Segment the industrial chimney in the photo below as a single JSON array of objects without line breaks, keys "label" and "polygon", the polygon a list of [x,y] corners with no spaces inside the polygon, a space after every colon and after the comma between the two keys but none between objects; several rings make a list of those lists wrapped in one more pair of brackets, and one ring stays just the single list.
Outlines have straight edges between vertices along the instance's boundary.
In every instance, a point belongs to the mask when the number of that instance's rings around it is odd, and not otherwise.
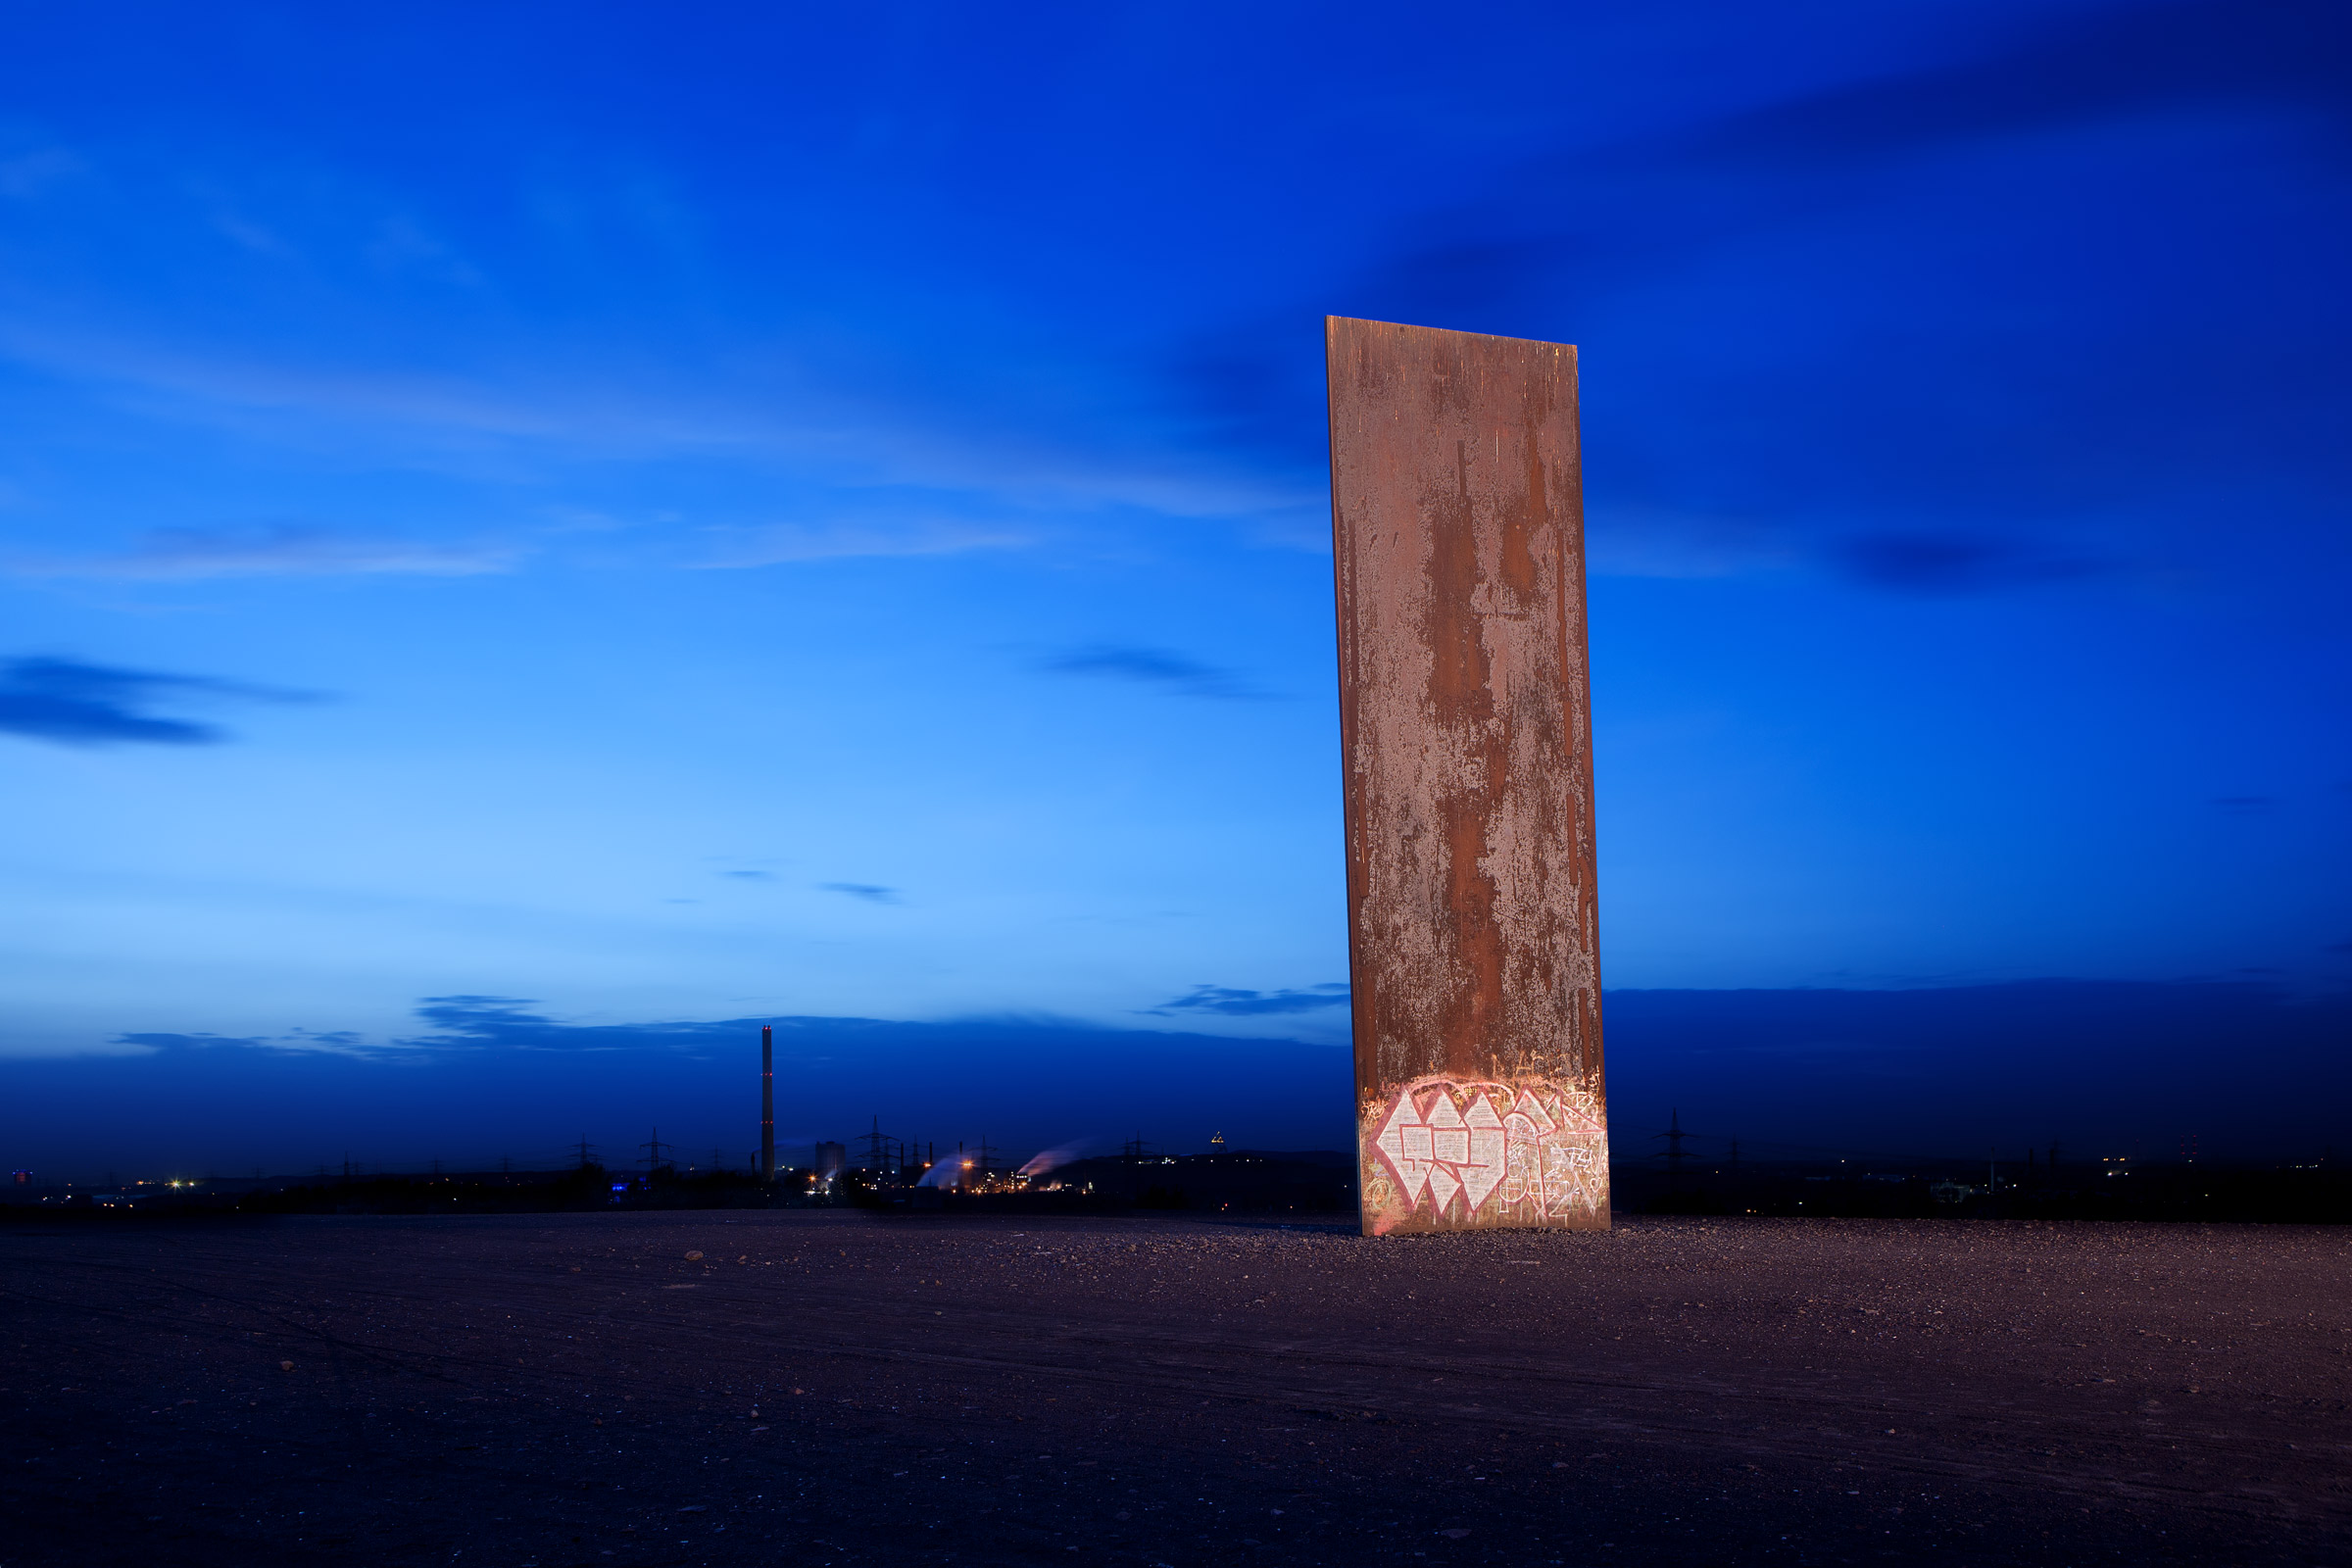
[{"label": "industrial chimney", "polygon": [[762,1068],[761,1079],[760,1172],[760,1180],[772,1182],[776,1174],[774,1146],[772,1026],[761,1026]]}]

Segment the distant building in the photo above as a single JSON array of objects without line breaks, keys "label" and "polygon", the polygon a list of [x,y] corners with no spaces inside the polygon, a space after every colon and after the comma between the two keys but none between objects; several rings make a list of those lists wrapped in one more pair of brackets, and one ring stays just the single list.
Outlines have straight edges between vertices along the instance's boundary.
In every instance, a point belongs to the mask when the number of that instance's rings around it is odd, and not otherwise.
[{"label": "distant building", "polygon": [[846,1167],[846,1147],[840,1142],[819,1142],[814,1147],[812,1168],[819,1180],[839,1175]]}]

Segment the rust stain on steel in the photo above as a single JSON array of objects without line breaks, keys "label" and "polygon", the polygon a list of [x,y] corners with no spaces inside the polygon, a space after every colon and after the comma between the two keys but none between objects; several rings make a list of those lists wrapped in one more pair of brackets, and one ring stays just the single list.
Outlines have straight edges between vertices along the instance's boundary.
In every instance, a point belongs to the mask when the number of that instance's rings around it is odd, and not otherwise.
[{"label": "rust stain on steel", "polygon": [[1367,1234],[1509,1226],[1606,1227],[1609,1215],[1598,970],[1576,359],[1574,347],[1330,317],[1327,337],[1362,1221]]}]

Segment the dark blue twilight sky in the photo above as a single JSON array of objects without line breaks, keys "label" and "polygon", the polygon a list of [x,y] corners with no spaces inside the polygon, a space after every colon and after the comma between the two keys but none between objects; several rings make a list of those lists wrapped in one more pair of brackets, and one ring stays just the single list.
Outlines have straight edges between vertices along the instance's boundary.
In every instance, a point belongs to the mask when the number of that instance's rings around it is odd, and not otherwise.
[{"label": "dark blue twilight sky", "polygon": [[12,7],[0,81],[0,1157],[56,1169],[528,1154],[575,1136],[749,1147],[735,1053],[752,1022],[788,1016],[790,1136],[846,1133],[879,1110],[914,1136],[1034,1146],[1087,1134],[1329,1144],[1345,1136],[1345,1006],[1320,355],[1324,312],[1577,342],[1583,349],[1610,1064],[1621,1127],[1685,1118],[1754,1140],[1958,1149],[2055,1136],[2169,1152],[2183,1133],[2289,1153],[2352,1132],[2352,11],[2329,4],[1494,5]]}]

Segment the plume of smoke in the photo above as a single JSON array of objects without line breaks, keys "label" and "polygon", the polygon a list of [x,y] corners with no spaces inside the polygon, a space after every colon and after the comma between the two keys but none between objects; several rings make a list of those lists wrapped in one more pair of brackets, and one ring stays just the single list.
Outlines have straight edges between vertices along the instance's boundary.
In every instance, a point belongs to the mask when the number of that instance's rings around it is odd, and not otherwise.
[{"label": "plume of smoke", "polygon": [[1019,1168],[1018,1174],[1025,1177],[1033,1177],[1045,1174],[1081,1156],[1091,1140],[1083,1139],[1039,1152]]},{"label": "plume of smoke", "polygon": [[945,1189],[958,1185],[976,1165],[975,1157],[968,1155],[947,1155],[937,1159],[918,1181],[917,1186]]}]

